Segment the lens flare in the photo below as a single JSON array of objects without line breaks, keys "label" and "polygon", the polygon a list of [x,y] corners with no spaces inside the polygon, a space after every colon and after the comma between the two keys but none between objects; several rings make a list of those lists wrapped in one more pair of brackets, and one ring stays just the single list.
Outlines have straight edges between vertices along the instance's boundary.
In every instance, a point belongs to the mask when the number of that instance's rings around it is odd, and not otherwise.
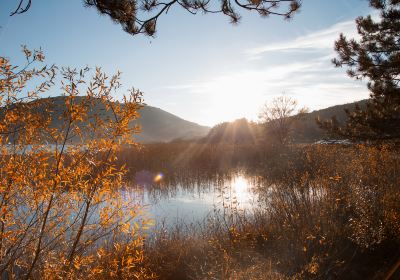
[{"label": "lens flare", "polygon": [[163,177],[163,174],[162,173],[158,173],[154,178],[154,182],[156,182],[156,183],[161,181]]}]

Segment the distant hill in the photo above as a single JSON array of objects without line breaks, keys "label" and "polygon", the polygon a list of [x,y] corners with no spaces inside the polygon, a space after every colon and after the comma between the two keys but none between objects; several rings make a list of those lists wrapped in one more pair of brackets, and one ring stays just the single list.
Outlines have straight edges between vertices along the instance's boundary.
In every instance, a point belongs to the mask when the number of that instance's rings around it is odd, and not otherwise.
[{"label": "distant hill", "polygon": [[261,126],[253,122],[249,122],[244,118],[229,122],[224,122],[217,125],[212,128],[207,135],[200,142],[214,144],[219,143],[223,143],[241,145],[252,145],[256,144],[260,140],[261,130]]},{"label": "distant hill", "polygon": [[[365,107],[367,100],[362,100],[357,102],[329,107],[324,109],[318,110],[305,114],[303,118],[294,121],[292,133],[291,137],[295,143],[308,143],[317,141],[323,139],[329,139],[329,138],[325,131],[319,128],[316,122],[318,117],[322,120],[327,120],[335,116],[339,123],[344,123],[347,117],[344,109],[348,109],[351,111],[357,103],[361,107]],[[215,126],[209,131],[208,135],[201,140],[202,142],[209,143],[249,144],[255,144],[267,141],[268,143],[268,136],[265,131],[263,125],[247,121],[246,119],[239,119],[232,122],[225,122]]]},{"label": "distant hill", "polygon": [[[268,137],[263,132],[262,125],[248,121],[244,119],[240,119],[233,122],[227,122],[217,125],[211,129],[206,126],[202,126],[193,122],[187,121],[161,109],[150,106],[144,106],[139,112],[141,117],[133,123],[141,125],[141,134],[134,134],[134,138],[141,143],[169,142],[175,140],[185,140],[200,139],[201,142],[208,143],[217,143],[221,142],[233,144],[254,144],[260,141],[265,141]],[[346,119],[345,109],[352,110],[357,103],[360,107],[365,107],[367,100],[362,100],[357,102],[334,106],[308,113],[300,120],[296,120],[293,126],[292,137],[295,142],[313,142],[319,140],[328,138],[325,131],[319,128],[316,122],[317,116],[322,120],[329,119],[335,115],[339,123],[344,123]],[[53,105],[52,127],[59,127],[58,117],[63,111],[65,104],[65,97],[55,97],[49,98]],[[94,114],[107,114],[103,105],[99,102],[91,111]],[[80,126],[85,126],[85,124],[80,124]]]},{"label": "distant hill", "polygon": [[[158,108],[150,106],[145,106],[139,110],[140,118],[131,124],[139,124],[141,127],[141,133],[134,135],[135,140],[142,143],[161,142],[168,142],[175,139],[183,139],[185,140],[203,137],[209,132],[210,128],[185,120]],[[61,124],[58,118],[65,108],[65,98],[61,96],[48,98],[52,105],[52,127],[60,127]],[[106,112],[104,105],[99,102],[91,108],[91,114],[95,114],[102,115],[104,118],[111,117],[111,112]],[[85,123],[78,125],[84,128]],[[78,102],[80,97],[76,97]]]},{"label": "distant hill", "polygon": [[344,124],[346,120],[347,116],[345,112],[345,109],[353,110],[356,104],[362,108],[366,106],[367,101],[366,99],[360,101],[339,105],[334,106],[319,110],[313,111],[309,113],[305,114],[304,118],[300,120],[295,121],[293,128],[293,132],[292,137],[295,142],[312,142],[323,139],[329,138],[325,131],[319,128],[315,120],[319,117],[322,120],[326,120],[331,119],[334,115],[340,124]]},{"label": "distant hill", "polygon": [[139,111],[141,116],[138,121],[142,128],[142,132],[134,137],[140,142],[146,143],[153,142],[168,142],[177,139],[183,139],[185,140],[203,137],[209,132],[210,128],[206,126],[202,126],[196,123],[188,121],[178,117],[177,116],[158,108],[149,106],[146,106]]}]

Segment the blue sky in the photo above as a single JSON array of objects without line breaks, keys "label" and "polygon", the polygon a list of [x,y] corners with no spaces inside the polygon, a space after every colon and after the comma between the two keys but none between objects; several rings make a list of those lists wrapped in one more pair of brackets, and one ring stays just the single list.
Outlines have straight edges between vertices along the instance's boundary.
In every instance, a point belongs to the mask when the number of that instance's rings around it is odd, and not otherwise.
[{"label": "blue sky", "polygon": [[[126,88],[135,87],[143,91],[146,103],[163,109],[191,121],[206,125],[212,125],[242,117],[257,120],[258,112],[263,103],[283,93],[296,98],[300,104],[313,110],[366,98],[369,94],[364,83],[351,80],[346,75],[344,69],[335,69],[330,61],[335,55],[333,48],[334,41],[341,32],[354,37],[356,33],[354,18],[372,13],[367,0],[304,0],[301,10],[290,22],[278,17],[261,18],[253,13],[243,12],[239,26],[230,24],[229,19],[221,15],[190,15],[177,6],[159,20],[158,32],[155,38],[140,36],[133,37],[123,31],[107,17],[99,16],[95,9],[84,8],[80,0],[33,0],[31,9],[25,14],[9,17],[10,12],[15,6],[16,0],[2,0],[0,6],[0,55],[9,57],[18,64],[21,60],[20,45],[25,44],[30,48],[43,48],[47,63],[73,67],[98,66],[111,75],[119,69],[122,73],[122,83]],[[56,86],[50,94],[57,95],[58,88]]]}]

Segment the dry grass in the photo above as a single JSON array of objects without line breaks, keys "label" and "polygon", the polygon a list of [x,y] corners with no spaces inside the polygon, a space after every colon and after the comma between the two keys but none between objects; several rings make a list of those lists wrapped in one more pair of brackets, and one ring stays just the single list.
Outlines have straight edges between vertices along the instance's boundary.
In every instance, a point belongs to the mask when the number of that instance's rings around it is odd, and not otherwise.
[{"label": "dry grass", "polygon": [[[400,257],[400,187],[399,183],[400,159],[398,146],[388,144],[377,146],[326,146],[322,145],[298,146],[281,150],[258,147],[191,147],[190,154],[183,154],[182,146],[165,144],[142,150],[146,159],[150,154],[159,156],[156,163],[149,162],[147,168],[160,167],[172,175],[196,165],[206,170],[223,170],[229,166],[224,164],[231,158],[230,166],[251,166],[251,173],[263,176],[264,182],[259,191],[264,195],[266,207],[251,215],[244,215],[230,208],[224,215],[219,214],[207,221],[200,227],[178,227],[174,230],[160,229],[146,244],[147,265],[159,275],[160,279],[383,279]],[[170,154],[181,160],[170,163]],[[246,150],[250,152],[241,158]]]}]

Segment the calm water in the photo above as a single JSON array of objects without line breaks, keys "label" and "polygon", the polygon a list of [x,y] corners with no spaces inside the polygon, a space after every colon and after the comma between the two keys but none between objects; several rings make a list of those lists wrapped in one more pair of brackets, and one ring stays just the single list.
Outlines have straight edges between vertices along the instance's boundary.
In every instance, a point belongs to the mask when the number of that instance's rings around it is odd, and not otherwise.
[{"label": "calm water", "polygon": [[192,224],[200,223],[212,215],[217,211],[228,211],[232,210],[248,213],[260,206],[260,199],[257,193],[257,189],[260,183],[257,178],[246,175],[242,172],[233,172],[229,174],[219,174],[207,175],[201,174],[180,176],[180,178],[175,178],[160,174],[147,172],[137,173],[135,180],[138,185],[142,187],[140,193],[136,190],[130,190],[125,193],[127,199],[137,199],[143,204],[149,217],[155,220],[156,224],[164,223],[169,226],[179,223]]}]

